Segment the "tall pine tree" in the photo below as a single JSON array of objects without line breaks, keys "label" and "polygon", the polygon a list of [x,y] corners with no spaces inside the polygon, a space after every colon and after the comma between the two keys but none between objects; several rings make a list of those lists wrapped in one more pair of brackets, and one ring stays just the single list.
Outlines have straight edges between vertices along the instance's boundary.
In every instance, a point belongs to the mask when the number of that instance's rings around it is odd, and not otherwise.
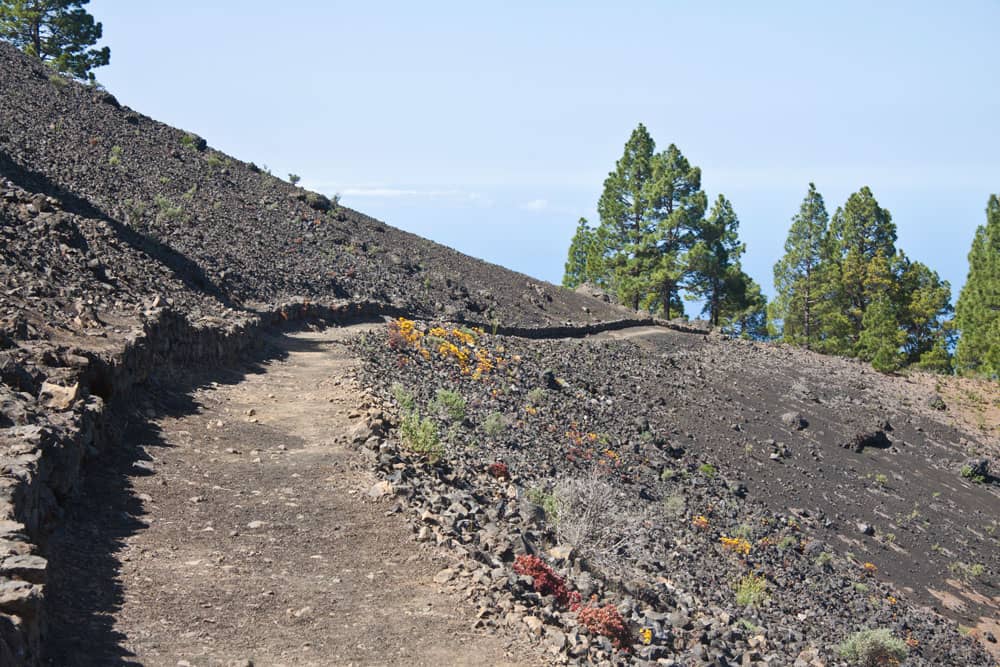
[{"label": "tall pine tree", "polygon": [[667,319],[685,314],[679,291],[690,269],[687,253],[697,237],[707,205],[707,198],[701,188],[701,169],[692,166],[675,145],[671,144],[666,150],[656,156],[654,174],[661,214],[651,239],[654,250],[650,277],[652,289],[646,304],[651,310],[657,310]]},{"label": "tall pine tree", "polygon": [[894,282],[892,263],[895,257],[896,229],[888,210],[881,208],[868,187],[850,195],[844,206],[837,209],[831,221],[827,236],[824,242],[821,296],[823,307],[820,317],[822,322],[822,339],[820,347],[825,351],[856,356],[859,352],[859,339],[864,326],[864,315],[870,304],[876,299],[892,289]]},{"label": "tall pine tree", "polygon": [[687,284],[687,289],[693,297],[704,300],[702,314],[707,314],[712,325],[719,327],[728,296],[736,289],[741,289],[738,276],[742,273],[739,260],[746,248],[739,241],[738,232],[739,220],[731,204],[723,195],[719,195],[709,215],[700,226],[696,240],[689,253],[690,278]]},{"label": "tall pine tree", "polygon": [[799,213],[792,218],[792,224],[785,242],[785,254],[774,267],[774,281],[777,294],[769,309],[769,319],[774,324],[780,323],[780,333],[784,341],[811,348],[820,328],[816,317],[817,305],[822,295],[820,287],[823,250],[823,241],[826,234],[829,218],[822,195],[817,191],[814,184],[810,182],[808,191],[800,207]]},{"label": "tall pine tree", "polygon": [[637,309],[650,290],[648,273],[653,259],[650,241],[658,220],[662,217],[662,196],[657,190],[654,178],[655,143],[644,126],[639,124],[626,143],[623,155],[604,182],[604,189],[598,203],[601,236],[607,245],[603,254],[611,283],[621,302]]},{"label": "tall pine tree", "polygon": [[968,256],[969,266],[968,276],[957,303],[955,323],[960,332],[956,353],[956,366],[960,371],[980,374],[992,378],[1000,378],[1000,200],[997,195],[991,195],[986,209],[987,219],[985,226],[978,227]]},{"label": "tall pine tree", "polygon": [[109,64],[110,50],[107,46],[100,49],[91,49],[102,37],[103,27],[83,7],[91,0],[1,0],[0,5],[0,38],[7,40],[26,52],[79,79],[94,80],[92,69]]},{"label": "tall pine tree", "polygon": [[580,218],[576,231],[572,239],[565,268],[563,287],[574,288],[584,283],[590,283],[603,288],[607,287],[603,255],[603,243],[596,229],[590,227],[586,218]]},{"label": "tall pine tree", "polygon": [[701,187],[701,171],[691,165],[676,146],[671,145],[663,152],[657,154],[655,143],[644,126],[640,123],[627,142],[622,156],[606,179],[598,205],[600,224],[594,229],[581,222],[572,241],[564,277],[564,285],[571,286],[588,281],[615,292],[620,302],[636,309],[643,307],[656,311],[668,318],[684,314],[680,291],[689,272],[687,252],[693,242],[706,208],[706,199]]}]

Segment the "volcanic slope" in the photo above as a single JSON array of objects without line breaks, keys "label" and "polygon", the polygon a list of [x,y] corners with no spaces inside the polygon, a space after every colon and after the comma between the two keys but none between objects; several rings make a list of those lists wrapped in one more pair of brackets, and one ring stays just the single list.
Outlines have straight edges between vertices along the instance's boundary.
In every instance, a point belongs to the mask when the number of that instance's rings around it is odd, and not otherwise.
[{"label": "volcanic slope", "polygon": [[[520,543],[551,555],[570,588],[593,594],[595,572],[608,586],[596,589],[599,604],[615,604],[632,630],[633,655],[685,664],[829,663],[837,659],[836,647],[854,632],[881,627],[909,645],[909,664],[991,665],[982,648],[996,652],[1000,617],[1000,484],[995,476],[970,477],[967,470],[997,457],[996,427],[969,428],[958,404],[943,405],[924,375],[893,377],[873,372],[868,364],[821,356],[801,349],[650,328],[611,332],[587,339],[523,340],[418,323],[400,323],[358,345],[367,362],[364,378],[391,406],[436,422],[446,458],[460,479],[479,480],[477,500],[484,505],[497,502],[495,484],[483,470],[509,477],[522,503],[487,512],[480,524],[459,526],[445,535],[481,546],[481,559],[512,557]],[[513,583],[509,589],[484,591],[487,607],[532,600],[561,632],[578,632],[578,617]],[[434,512],[439,504],[389,467],[387,479],[405,486],[419,512]],[[441,338],[461,349],[471,340],[482,365],[453,352],[424,354],[440,348]],[[981,383],[982,402],[1000,401],[998,388]],[[597,657],[621,657],[607,641],[595,647]],[[762,590],[738,592],[748,581]]]},{"label": "volcanic slope", "polygon": [[634,315],[617,307],[469,257],[397,229],[290,184],[210,148],[203,138],[159,123],[122,105],[109,93],[69,82],[6,44],[0,43],[0,163],[4,174],[24,188],[85,204],[91,216],[121,223],[189,263],[195,286],[230,305],[274,303],[292,298],[369,300],[397,307],[409,313],[512,326],[617,320]]}]

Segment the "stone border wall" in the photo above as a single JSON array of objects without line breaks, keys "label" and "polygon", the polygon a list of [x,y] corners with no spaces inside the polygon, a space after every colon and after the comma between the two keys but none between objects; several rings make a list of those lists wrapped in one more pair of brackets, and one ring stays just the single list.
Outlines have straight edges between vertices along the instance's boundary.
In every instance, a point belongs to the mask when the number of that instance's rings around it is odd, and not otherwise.
[{"label": "stone border wall", "polygon": [[[81,358],[75,387],[44,385],[37,402],[27,395],[11,394],[34,419],[0,430],[0,665],[40,665],[45,631],[46,535],[57,524],[80,484],[84,461],[116,443],[118,429],[109,406],[127,400],[134,387],[144,382],[155,368],[232,362],[262,347],[264,332],[285,326],[297,327],[308,321],[330,324],[407,315],[399,309],[372,302],[351,302],[327,305],[300,300],[268,310],[242,313],[242,321],[207,318],[195,323],[178,313],[164,309],[149,311],[142,332],[130,337],[118,352]],[[655,325],[684,330],[680,327],[648,319],[629,319],[589,325],[537,328],[497,327],[497,334],[539,339],[578,336],[637,326]]]}]

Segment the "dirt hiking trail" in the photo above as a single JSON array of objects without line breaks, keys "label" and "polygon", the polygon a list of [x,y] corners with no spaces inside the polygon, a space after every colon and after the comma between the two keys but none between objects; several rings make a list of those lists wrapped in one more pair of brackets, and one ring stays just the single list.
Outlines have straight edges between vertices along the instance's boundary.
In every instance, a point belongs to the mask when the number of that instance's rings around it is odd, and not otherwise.
[{"label": "dirt hiking trail", "polygon": [[368,325],[275,336],[268,342],[279,351],[270,359],[235,370],[206,369],[157,381],[146,396],[139,396],[121,447],[97,458],[88,471],[86,487],[50,545],[52,578],[49,665],[140,665],[544,665],[538,653],[519,642],[473,630],[474,614],[462,601],[441,591],[433,578],[449,561],[416,543],[403,518],[366,496],[375,480],[343,434],[361,418],[361,396],[350,376],[357,363],[343,341]]}]

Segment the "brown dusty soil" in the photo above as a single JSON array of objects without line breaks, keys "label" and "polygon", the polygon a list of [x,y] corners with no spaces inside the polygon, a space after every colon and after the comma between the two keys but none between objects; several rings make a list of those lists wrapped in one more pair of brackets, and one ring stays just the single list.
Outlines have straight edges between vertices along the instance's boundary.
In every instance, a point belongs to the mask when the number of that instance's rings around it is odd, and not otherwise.
[{"label": "brown dusty soil", "polygon": [[498,665],[545,664],[539,653],[515,640],[473,630],[474,613],[463,601],[443,592],[432,578],[449,564],[445,557],[417,544],[403,518],[366,496],[375,480],[342,435],[360,418],[361,395],[349,377],[356,362],[342,343],[352,328],[275,337],[280,357],[237,372],[205,371],[185,379],[171,378],[142,398],[122,448],[97,459],[79,501],[52,542],[50,665]]}]

